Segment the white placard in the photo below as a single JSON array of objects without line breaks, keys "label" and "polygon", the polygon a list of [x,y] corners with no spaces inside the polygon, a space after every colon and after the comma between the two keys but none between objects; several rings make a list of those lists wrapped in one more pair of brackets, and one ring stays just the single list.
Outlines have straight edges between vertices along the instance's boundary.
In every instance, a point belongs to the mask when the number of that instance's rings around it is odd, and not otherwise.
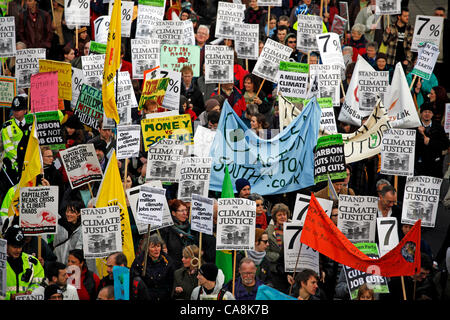
[{"label": "white placard", "polygon": [[262,78],[272,82],[276,82],[279,77],[278,75],[280,63],[280,61],[288,61],[293,49],[280,43],[268,38],[265,43],[265,44],[252,72],[254,74]]},{"label": "white placard", "polygon": [[419,51],[417,61],[412,71],[412,75],[417,75],[425,80],[429,80],[433,72],[437,59],[439,55],[439,46],[434,45],[430,43],[425,43],[423,46],[419,47]]},{"label": "white placard", "polygon": [[170,78],[169,82],[163,101],[162,106],[167,109],[172,110],[179,110],[180,98],[181,72],[158,68],[159,71],[163,78]]},{"label": "white placard", "polygon": [[209,157],[210,155],[211,146],[214,140],[215,134],[216,136],[216,131],[214,131],[199,125],[196,129],[195,132],[194,137],[194,141],[193,154],[198,157]]},{"label": "white placard", "polygon": [[179,182],[181,164],[184,152],[184,142],[177,140],[163,139],[149,146],[147,161],[146,181],[155,180],[159,180],[163,182]]},{"label": "white placard", "polygon": [[109,28],[110,20],[110,16],[103,15],[103,16],[98,17],[94,22],[94,31],[95,38],[94,40],[99,43],[107,44],[107,40]]},{"label": "white placard", "polygon": [[375,6],[375,14],[378,15],[394,15],[401,14],[401,0],[377,0]]},{"label": "white placard", "polygon": [[191,229],[195,231],[201,232],[206,234],[213,235],[213,214],[214,200],[197,194],[192,194],[191,211]]},{"label": "white placard", "polygon": [[334,65],[338,65],[342,68],[345,68],[345,65],[342,53],[341,44],[339,36],[337,33],[326,33],[324,34],[317,34],[316,37],[317,44],[319,48],[320,52],[320,56],[323,64]]},{"label": "white placard", "polygon": [[234,34],[235,24],[243,22],[245,15],[245,5],[220,1],[218,3],[217,15],[216,19],[215,36],[216,38],[233,39],[234,41]]},{"label": "white placard", "polygon": [[398,233],[397,218],[393,217],[382,217],[377,219],[377,232],[379,241],[378,245],[380,253],[380,256],[382,256],[394,248],[398,244],[399,240]]},{"label": "white placard", "polygon": [[140,148],[140,139],[141,135],[140,130],[141,129],[140,125],[118,125],[117,128],[117,159],[119,160],[124,159],[128,159],[134,157],[138,157]]},{"label": "white placard", "polygon": [[120,206],[107,206],[109,207],[97,208],[87,208],[81,209],[81,224],[82,230],[83,250],[85,258],[102,258],[106,257],[112,253],[122,250]]},{"label": "white placard", "polygon": [[233,48],[223,45],[205,45],[205,83],[207,84],[220,83],[224,84],[229,83],[234,83],[234,52]]},{"label": "white placard", "polygon": [[417,52],[421,43],[431,43],[439,47],[441,38],[443,31],[443,17],[431,16],[417,15],[415,21],[413,38],[411,47],[411,51]]},{"label": "white placard", "polygon": [[333,102],[334,106],[340,106],[340,95],[341,71],[341,67],[338,65],[312,64],[314,65],[310,65],[310,82],[309,93],[308,97],[310,98],[318,93],[318,98],[322,98],[331,97]]},{"label": "white placard", "polygon": [[360,113],[363,117],[367,116],[371,114],[379,98],[384,102],[384,97],[388,90],[389,84],[389,71],[372,71],[358,70],[358,85],[357,94],[359,98],[359,107]]},{"label": "white placard", "polygon": [[164,203],[167,202],[165,195],[166,190],[163,188],[156,188],[143,185],[140,190],[139,195],[138,201],[137,216],[137,221],[141,223],[148,224],[156,226],[162,226],[163,222],[164,207]]},{"label": "white placard", "polygon": [[0,57],[14,57],[16,54],[16,37],[15,16],[8,16],[6,17],[0,17]]},{"label": "white placard", "polygon": [[74,110],[77,104],[78,98],[80,94],[81,90],[83,84],[88,84],[84,82],[83,70],[78,68],[72,67],[72,93],[71,108]]},{"label": "white placard", "polygon": [[301,14],[297,16],[297,49],[304,52],[319,51],[316,39],[316,35],[321,34],[323,30],[323,24],[321,16],[311,15],[307,15]]},{"label": "white placard", "polygon": [[[300,221],[303,226],[309,206],[311,196],[298,193],[296,197],[296,201],[294,207],[292,221]],[[320,198],[316,198],[326,214],[330,217],[333,205],[333,201],[326,199]]]},{"label": "white placard", "polygon": [[157,39],[151,38],[153,39],[131,39],[131,57],[133,69],[133,79],[144,79],[144,71],[152,69],[159,66],[160,54],[160,41]]},{"label": "white placard", "polygon": [[86,0],[65,0],[64,3],[64,15],[65,21],[68,26],[90,26],[90,1]]},{"label": "white placard", "polygon": [[303,223],[297,221],[293,222],[285,222],[283,225],[283,232],[284,258],[285,272],[289,272],[300,271],[305,268],[313,270],[317,273],[319,273],[319,252],[305,245],[300,243],[301,231],[303,227]]},{"label": "white placard", "polygon": [[339,195],[338,223],[337,226],[340,231],[353,243],[360,242],[375,242],[376,221],[378,210],[378,198],[369,196],[361,196]]},{"label": "white placard", "polygon": [[97,54],[95,55],[81,56],[82,62],[82,68],[83,72],[84,82],[85,83],[99,90],[102,90],[103,75],[103,71],[105,62],[105,54]]},{"label": "white placard", "polygon": [[217,230],[216,243],[216,250],[254,250],[255,241],[256,211],[256,202],[242,198],[219,198],[218,203]]},{"label": "white placard", "polygon": [[209,188],[210,174],[211,170],[212,158],[210,157],[203,158],[195,157],[184,157],[182,161],[180,172],[180,180],[178,188],[178,199],[187,202],[191,200],[192,193],[193,194],[203,195],[201,196],[207,197]]},{"label": "white placard", "polygon": [[393,128],[385,131],[381,141],[381,169],[380,173],[388,175],[408,176],[412,176],[414,173],[415,149],[416,141],[416,130],[410,129],[405,129]]},{"label": "white placard", "polygon": [[17,88],[29,88],[31,76],[39,72],[39,60],[46,60],[46,48],[31,48],[29,49],[16,50],[15,74],[17,81]]},{"label": "white placard", "polygon": [[406,181],[403,201],[401,222],[412,225],[419,219],[421,219],[421,227],[435,227],[437,211],[438,210],[440,190],[442,179],[434,177],[422,176],[414,176],[412,177],[408,177]]},{"label": "white placard", "polygon": [[236,53],[238,58],[242,59],[246,59],[257,60],[259,55],[259,24],[236,23],[234,26],[234,40]]},{"label": "white placard", "polygon": [[138,10],[137,19],[135,39],[140,39],[138,38],[145,39],[150,38],[153,26],[153,22],[157,20],[162,20],[164,16],[164,7],[155,7],[146,5],[138,4]]},{"label": "white placard", "polygon": [[[134,2],[130,1],[121,1],[121,36],[124,37],[130,37],[133,12]],[[111,16],[114,2],[114,0],[110,1],[109,6],[108,15]]]}]

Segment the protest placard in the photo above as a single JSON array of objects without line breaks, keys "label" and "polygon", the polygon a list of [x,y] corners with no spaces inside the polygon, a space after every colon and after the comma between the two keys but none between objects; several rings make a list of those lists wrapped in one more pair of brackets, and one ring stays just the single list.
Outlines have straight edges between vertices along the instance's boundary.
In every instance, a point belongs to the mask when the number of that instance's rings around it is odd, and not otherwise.
[{"label": "protest placard", "polygon": [[257,0],[258,7],[259,6],[269,6],[278,7],[282,6],[282,0]]},{"label": "protest placard", "polygon": [[450,131],[450,103],[446,103],[445,106],[445,118],[444,129],[446,133],[449,133]]},{"label": "protest placard", "polygon": [[65,21],[68,26],[90,26],[90,1],[84,0],[73,0],[69,1],[64,1],[64,17]]},{"label": "protest placard", "polygon": [[202,126],[198,126],[196,130],[195,129],[194,141],[193,154],[198,157],[208,157],[210,154],[211,145],[212,145],[214,138],[216,134],[216,131],[211,130]]},{"label": "protest placard", "polygon": [[344,147],[341,133],[334,135],[330,135],[319,137],[315,150],[314,163],[314,174],[315,178],[314,180],[316,184],[323,181],[327,181],[329,175],[332,180],[345,179],[347,175],[345,164]]},{"label": "protest placard", "polygon": [[181,77],[181,72],[174,71],[170,70],[165,70],[162,68],[160,68],[159,71],[163,78],[168,78],[169,82],[164,97],[162,104],[163,107],[170,110],[179,110],[180,105]]},{"label": "protest placard", "polygon": [[295,103],[301,103],[306,96],[307,92],[307,88],[309,79],[309,64],[299,63],[293,62],[281,61],[280,64],[278,76],[279,76],[277,89],[278,93],[280,93],[288,100]]},{"label": "protest placard", "polygon": [[339,115],[338,120],[342,122],[348,123],[357,126],[361,126],[362,122],[362,115],[359,109],[360,105],[359,88],[358,90],[359,82],[359,71],[375,72],[374,68],[360,55],[358,55],[357,61],[346,93],[344,102],[342,105]]},{"label": "protest placard", "polygon": [[384,96],[388,89],[389,85],[389,71],[372,71],[358,70],[358,86],[359,108],[360,114],[364,117],[370,114],[373,110],[379,98],[384,102]]},{"label": "protest placard", "polygon": [[210,235],[213,235],[213,216],[214,200],[194,193],[192,193],[191,210],[191,228],[192,230]]},{"label": "protest placard", "polygon": [[220,1],[218,3],[216,22],[215,33],[216,38],[233,39],[234,41],[235,28],[235,24],[243,22],[245,15],[245,5]]},{"label": "protest placard", "polygon": [[[311,196],[299,193],[297,193],[292,217],[292,221],[300,221],[302,226],[303,225],[309,206]],[[333,201],[327,199],[321,198],[317,198],[319,203],[327,215],[330,216],[332,211]]]},{"label": "protest placard", "polygon": [[104,44],[107,44],[108,33],[110,22],[110,18],[112,17],[105,15],[103,15],[98,17],[98,18],[94,20],[95,40],[96,42]]},{"label": "protest placard", "polygon": [[298,99],[299,103],[293,103],[287,98],[283,96],[285,95],[279,95],[278,97],[279,113],[279,125],[281,130],[282,130],[288,126],[294,119],[297,116],[301,113],[302,108],[304,101],[303,99]]},{"label": "protest placard", "polygon": [[289,61],[289,58],[292,52],[292,48],[284,45],[269,38],[266,41],[261,53],[259,56],[252,73],[264,79],[275,83],[278,78],[278,73],[281,61]]},{"label": "protest placard", "polygon": [[143,185],[140,189],[138,201],[137,214],[137,221],[144,224],[158,226],[162,226],[164,209],[164,203],[168,201],[165,196],[166,190],[167,189],[151,187]]},{"label": "protest placard", "polygon": [[102,181],[103,175],[93,144],[80,144],[65,150],[60,151],[60,156],[65,169],[72,189],[79,187],[92,181]]},{"label": "protest placard", "polygon": [[105,62],[105,54],[97,54],[95,55],[81,56],[82,62],[82,68],[83,72],[84,82],[92,87],[100,90],[102,89],[103,75],[103,70]]},{"label": "protest placard", "polygon": [[16,53],[16,31],[15,16],[7,16],[5,17],[0,17],[0,57],[15,57]]},{"label": "protest placard", "polygon": [[162,20],[164,15],[165,7],[158,7],[150,6],[142,4],[138,4],[138,10],[137,17],[136,30],[135,39],[142,39],[151,38],[151,31],[154,20]]},{"label": "protest placard", "polygon": [[48,111],[54,111],[58,110],[58,76],[57,72],[45,72],[39,73],[32,75],[30,80],[31,110],[32,113]]},{"label": "protest placard", "polygon": [[220,83],[234,83],[234,52],[233,48],[223,45],[205,45],[205,84]]},{"label": "protest placard", "polygon": [[344,19],[349,20],[348,5],[349,4],[345,1],[339,1],[339,15],[344,18]]},{"label": "protest placard", "polygon": [[101,91],[97,89],[86,84],[82,84],[81,91],[77,101],[74,113],[82,123],[94,129],[98,130],[98,121],[103,118],[103,108]]},{"label": "protest placard", "polygon": [[418,51],[421,43],[429,43],[433,44],[439,48],[440,44],[440,40],[443,32],[443,22],[444,18],[437,16],[432,16],[416,15],[416,18],[414,28],[414,32],[411,47],[411,51],[416,52]]},{"label": "protest placard", "polygon": [[210,174],[211,170],[212,158],[208,157],[203,158],[195,157],[184,157],[181,162],[180,177],[178,189],[178,199],[182,200],[187,202],[191,200],[192,194],[203,195],[201,196],[208,197]]},{"label": "protest placard", "polygon": [[20,294],[15,296],[15,300],[22,301],[36,301],[45,300],[44,294],[37,294],[32,292],[31,294]]},{"label": "protest placard", "polygon": [[72,68],[70,63],[57,61],[40,59],[39,62],[39,72],[49,72],[56,71],[58,74],[58,98],[71,101],[72,97]]},{"label": "protest placard", "polygon": [[[389,293],[388,283],[387,278],[374,274],[366,273],[349,267],[344,265],[344,272],[351,299],[354,300],[357,298],[358,291],[361,286],[366,283],[368,287],[374,290],[374,293]],[[355,245],[358,249],[369,257],[374,259],[379,258],[378,249],[376,243],[356,243]]]},{"label": "protest placard", "polygon": [[380,256],[382,256],[394,248],[398,244],[399,240],[399,236],[397,231],[398,229],[397,222],[398,222],[396,217],[377,217],[377,231],[379,246]]},{"label": "protest placard", "polygon": [[24,235],[30,235],[32,236],[48,234],[56,234],[58,222],[58,199],[58,186],[41,186],[37,187],[26,187],[20,188],[20,213],[19,217],[20,223],[20,227],[23,229]]},{"label": "protest placard", "polygon": [[117,160],[125,159],[129,159],[133,157],[138,157],[140,148],[140,125],[118,125],[117,128]]},{"label": "protest placard", "polygon": [[[186,65],[191,66],[193,70],[193,77],[200,77],[200,47],[193,45],[183,45],[165,44],[161,44],[160,63],[160,67],[167,70],[171,70],[175,71],[180,72],[182,68]],[[151,69],[150,67],[145,70]]]},{"label": "protest placard", "polygon": [[237,23],[234,26],[234,40],[235,48],[237,55],[238,59],[248,59],[257,60],[259,53],[259,24]]},{"label": "protest placard", "polygon": [[318,98],[331,97],[333,102],[333,106],[340,106],[340,95],[341,71],[341,67],[338,65],[312,64],[314,65],[310,65],[310,85],[308,94],[308,98],[316,94]]},{"label": "protest placard", "polygon": [[320,57],[324,65],[338,65],[345,70],[345,65],[342,53],[341,44],[339,36],[337,33],[329,33],[321,34],[317,34],[316,39],[319,49],[320,53]]},{"label": "protest placard", "polygon": [[129,300],[130,294],[130,269],[126,266],[119,266],[115,265],[112,269],[114,282],[114,300]]},{"label": "protest placard", "polygon": [[107,206],[109,207],[93,208],[87,208],[81,209],[81,224],[82,230],[83,250],[85,258],[104,258],[115,252],[122,251],[121,227],[120,206]]},{"label": "protest placard", "polygon": [[[333,103],[331,98],[319,98],[317,100],[321,109],[322,113],[321,114],[320,124],[320,128],[327,131],[331,134],[338,133],[335,114],[333,106]],[[308,100],[305,100],[305,104],[306,102]]]},{"label": "protest placard", "polygon": [[[119,122],[121,125],[132,124],[131,112],[132,108],[138,108],[138,104],[131,80],[130,75],[127,71],[122,72],[118,72],[117,77],[114,78],[114,85],[116,100],[117,109],[119,116]],[[113,128],[115,126],[115,120],[111,119]],[[118,84],[116,84],[118,79]],[[107,117],[104,115],[105,119]]]},{"label": "protest placard", "polygon": [[181,140],[162,139],[149,147],[148,151],[147,162],[146,181],[157,180],[164,182],[178,182],[180,179],[180,172],[184,149],[184,144]]},{"label": "protest placard", "polygon": [[216,250],[254,250],[255,241],[256,209],[256,202],[242,198],[220,198],[218,201],[218,206],[216,246]]},{"label": "protest placard", "polygon": [[153,38],[147,39],[131,39],[131,57],[133,69],[133,79],[143,79],[144,71],[151,69],[159,65],[160,55],[160,47],[161,45],[159,39]]},{"label": "protest placard", "polygon": [[149,118],[141,120],[141,126],[142,130],[144,147],[147,152],[150,145],[164,138],[169,139],[180,140],[186,145],[194,144],[193,135],[190,115],[186,114],[172,116]]},{"label": "protest placard", "polygon": [[418,50],[418,56],[417,61],[411,73],[425,80],[429,80],[433,72],[437,59],[439,55],[439,45],[434,45],[430,43],[426,43],[422,45],[424,46],[420,46]]},{"label": "protest placard", "polygon": [[85,84],[82,69],[72,67],[72,93],[71,106],[72,110],[74,110],[76,106],[76,104],[82,88],[82,85]]},{"label": "protest placard", "polygon": [[14,98],[17,94],[17,79],[14,77],[4,76],[0,76],[0,107],[6,107],[10,108],[13,100]]},{"label": "protest placard", "polygon": [[311,269],[318,273],[319,271],[319,252],[307,246],[300,243],[301,232],[304,224],[298,221],[286,222],[283,224],[284,268],[284,272],[296,272],[305,269]]},{"label": "protest placard", "polygon": [[46,58],[46,50],[43,48],[32,48],[28,49],[17,50],[16,54],[15,71],[15,75],[17,79],[17,84],[18,88],[29,88],[31,75],[35,74],[39,72],[39,60]]},{"label": "protest placard", "polygon": [[154,7],[165,7],[166,1],[167,0],[139,0],[139,4],[141,4]]},{"label": "protest placard", "polygon": [[[134,3],[131,1],[121,1],[121,36],[124,37],[130,37],[131,31],[131,26],[133,19],[133,11]],[[108,14],[111,17],[114,0],[110,0]]]},{"label": "protest placard", "polygon": [[414,175],[415,148],[416,142],[416,131],[412,129],[407,129],[391,128],[393,129],[386,130],[381,141],[381,174],[404,176],[410,176]]},{"label": "protest placard", "polygon": [[65,142],[62,136],[61,129],[61,125],[59,117],[58,111],[50,111],[44,112],[36,113],[36,128],[40,147],[41,146],[48,146],[52,150],[61,150],[65,149]]},{"label": "protest placard", "polygon": [[169,84],[170,78],[160,78],[158,79],[145,79],[144,82],[143,88],[139,102],[138,107],[140,111],[147,100],[155,100],[161,108],[167,88]]},{"label": "protest placard", "polygon": [[183,30],[183,40],[182,44],[185,45],[195,46],[196,45],[195,34],[194,30],[193,21],[189,19],[190,20],[186,20],[182,21],[184,23]]},{"label": "protest placard", "polygon": [[316,37],[317,34],[321,34],[323,30],[323,24],[321,16],[300,14],[297,17],[297,49],[304,52],[319,51],[319,48],[317,44]]},{"label": "protest placard", "polygon": [[363,242],[375,242],[376,221],[378,210],[378,198],[370,196],[361,196],[339,195],[338,223],[337,227],[352,243]]},{"label": "protest placard", "polygon": [[335,14],[330,31],[330,32],[335,33],[339,35],[339,38],[343,37],[346,29],[347,28],[348,20],[344,18],[337,14]]},{"label": "protest placard", "polygon": [[[137,186],[126,190],[127,198],[129,201],[134,220],[136,221],[137,230],[140,235],[148,233],[148,225],[139,222],[137,218],[137,212],[139,196],[140,190],[143,185]],[[171,215],[168,205],[166,200],[164,203],[163,221],[161,226],[151,225],[151,231],[157,230],[163,228],[173,225],[173,221]],[[161,189],[162,187],[161,181],[154,180],[156,181],[150,181],[144,184],[145,186],[157,188]]]},{"label": "protest placard", "polygon": [[89,41],[89,55],[96,54],[106,54],[106,49],[107,47],[106,43],[101,43],[94,41]]},{"label": "protest placard", "polygon": [[421,125],[414,101],[410,91],[409,86],[404,73],[402,63],[398,62],[396,65],[391,84],[384,96],[384,102],[387,107],[388,116],[392,127],[397,128],[414,128]]},{"label": "protest placard", "polygon": [[440,190],[442,179],[434,177],[422,176],[414,176],[406,178],[406,181],[403,202],[401,223],[413,225],[417,220],[421,219],[423,227],[435,227],[437,211],[438,210]]},{"label": "protest placard", "polygon": [[401,0],[379,0],[375,2],[375,14],[378,15],[396,15],[401,13]]}]

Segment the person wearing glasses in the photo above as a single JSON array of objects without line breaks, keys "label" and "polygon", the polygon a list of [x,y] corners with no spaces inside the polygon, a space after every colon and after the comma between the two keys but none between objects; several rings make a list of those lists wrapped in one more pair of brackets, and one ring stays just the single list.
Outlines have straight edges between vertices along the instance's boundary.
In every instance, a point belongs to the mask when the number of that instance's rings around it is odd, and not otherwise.
[{"label": "person wearing glasses", "polygon": [[[234,292],[234,296],[236,300],[255,300],[256,296],[259,286],[265,284],[256,276],[257,268],[255,263],[252,259],[248,258],[244,258],[240,261],[239,268],[239,276],[235,278],[234,285],[235,285]],[[224,287],[225,290],[232,292],[233,280],[230,280]]]},{"label": "person wearing glasses", "polygon": [[172,258],[174,264],[175,270],[182,267],[183,250],[186,246],[196,244],[197,246],[196,240],[191,230],[191,225],[189,221],[189,211],[188,204],[178,199],[169,200],[169,208],[171,212],[172,218],[174,224],[170,227],[162,228],[160,232],[162,240],[166,243],[169,257]]},{"label": "person wearing glasses", "polygon": [[290,33],[285,37],[285,41],[284,44],[289,47],[293,50],[289,58],[290,61],[296,62],[300,62],[302,55],[302,53],[298,50],[296,46],[297,42],[297,38],[296,34],[292,33]]}]

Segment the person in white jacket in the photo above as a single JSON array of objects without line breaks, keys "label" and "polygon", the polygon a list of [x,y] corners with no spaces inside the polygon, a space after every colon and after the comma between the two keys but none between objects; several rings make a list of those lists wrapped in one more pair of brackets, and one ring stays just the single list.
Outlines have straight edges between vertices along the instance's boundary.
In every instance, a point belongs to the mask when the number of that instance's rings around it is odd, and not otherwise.
[{"label": "person in white jacket", "polygon": [[57,285],[62,290],[63,296],[63,300],[79,300],[79,299],[76,287],[72,285],[67,283],[68,277],[66,265],[58,261],[54,261],[49,263],[45,271],[46,277],[43,281],[39,287],[32,291],[32,295],[44,295],[45,288],[53,284]]},{"label": "person in white jacket", "polygon": [[222,289],[223,283],[225,278],[222,270],[218,269],[214,263],[206,263],[201,266],[198,273],[197,278],[199,281],[199,285],[192,292],[191,296],[191,300],[235,300],[235,298],[231,292]]}]

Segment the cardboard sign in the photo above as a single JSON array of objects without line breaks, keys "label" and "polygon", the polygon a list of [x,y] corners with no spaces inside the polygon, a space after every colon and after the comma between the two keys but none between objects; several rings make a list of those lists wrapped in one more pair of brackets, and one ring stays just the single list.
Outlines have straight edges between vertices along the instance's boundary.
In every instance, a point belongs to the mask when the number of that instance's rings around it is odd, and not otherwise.
[{"label": "cardboard sign", "polygon": [[140,135],[141,137],[140,131],[141,127],[138,125],[121,125],[117,127],[117,160],[125,159],[129,159],[133,157],[139,157],[140,143]]},{"label": "cardboard sign", "polygon": [[315,150],[314,163],[315,176],[314,180],[316,184],[323,181],[327,181],[329,175],[332,180],[345,179],[347,175],[345,164],[344,147],[341,133],[334,135],[319,137]]},{"label": "cardboard sign", "polygon": [[234,37],[235,49],[237,53],[238,58],[242,59],[246,59],[257,60],[259,55],[259,24],[237,23],[234,26]]},{"label": "cardboard sign", "polygon": [[297,49],[304,52],[319,51],[319,48],[317,44],[316,35],[322,33],[323,29],[323,24],[321,16],[299,14],[297,17]]},{"label": "cardboard sign", "polygon": [[72,100],[72,68],[70,63],[50,60],[45,60],[41,59],[39,62],[39,72],[51,72],[56,71],[58,74],[58,98],[66,100]]},{"label": "cardboard sign", "polygon": [[48,111],[58,111],[58,76],[57,72],[45,72],[32,75],[30,80],[31,108],[32,113]]},{"label": "cardboard sign", "polygon": [[412,129],[402,129],[396,128],[392,129],[386,130],[381,141],[381,169],[380,173],[389,175],[410,176],[414,175],[415,148],[416,142],[416,131]]},{"label": "cardboard sign", "polygon": [[440,40],[443,32],[443,17],[433,16],[429,16],[417,15],[415,21],[413,38],[411,47],[411,51],[416,52],[418,51],[421,43],[429,43],[433,44],[439,48],[440,44]]},{"label": "cardboard sign", "polygon": [[17,94],[17,82],[16,78],[12,77],[4,76],[0,76],[0,107],[5,107],[10,108],[13,100],[14,98]]},{"label": "cardboard sign", "polygon": [[235,33],[234,28],[235,28],[235,24],[243,22],[245,15],[245,5],[220,1],[218,3],[216,22],[215,33],[216,38],[232,39],[234,40]]},{"label": "cardboard sign", "polygon": [[30,88],[30,83],[31,75],[35,74],[39,72],[39,60],[46,59],[46,50],[43,48],[33,48],[27,49],[17,50],[16,55],[15,70],[15,74],[17,81],[18,88]]},{"label": "cardboard sign", "polygon": [[292,48],[288,47],[269,38],[266,41],[262,51],[256,63],[252,73],[262,78],[275,83],[278,78],[278,73],[281,61],[288,61],[290,56],[292,52]]},{"label": "cardboard sign", "polygon": [[[193,70],[193,77],[200,77],[200,47],[193,45],[183,45],[163,44],[161,45],[160,62],[160,67],[164,69],[169,70],[180,72],[182,68],[186,65],[191,66]],[[148,68],[144,70],[152,69]]]},{"label": "cardboard sign", "polygon": [[85,84],[82,84],[82,88],[76,106],[74,110],[74,115],[76,115],[82,123],[94,129],[98,130],[98,121],[103,118],[103,107],[102,100],[101,91],[95,88]]},{"label": "cardboard sign", "polygon": [[433,72],[437,59],[439,55],[439,46],[429,43],[425,43],[423,46],[419,47],[419,54],[415,65],[412,71],[412,74],[424,79],[425,80],[429,80]]},{"label": "cardboard sign", "polygon": [[133,79],[144,79],[144,72],[155,67],[159,65],[160,55],[160,50],[161,44],[158,39],[131,39],[131,57],[133,69]]},{"label": "cardboard sign", "polygon": [[205,84],[224,83],[222,84],[230,83],[234,83],[234,52],[233,48],[223,45],[205,45]]},{"label": "cardboard sign", "polygon": [[64,2],[64,16],[67,26],[90,26],[90,1],[84,0],[71,0]]},{"label": "cardboard sign", "polygon": [[50,111],[48,112],[36,113],[36,128],[40,146],[48,146],[52,150],[61,150],[65,149],[65,143],[61,131],[61,125],[59,117],[58,111]]}]

